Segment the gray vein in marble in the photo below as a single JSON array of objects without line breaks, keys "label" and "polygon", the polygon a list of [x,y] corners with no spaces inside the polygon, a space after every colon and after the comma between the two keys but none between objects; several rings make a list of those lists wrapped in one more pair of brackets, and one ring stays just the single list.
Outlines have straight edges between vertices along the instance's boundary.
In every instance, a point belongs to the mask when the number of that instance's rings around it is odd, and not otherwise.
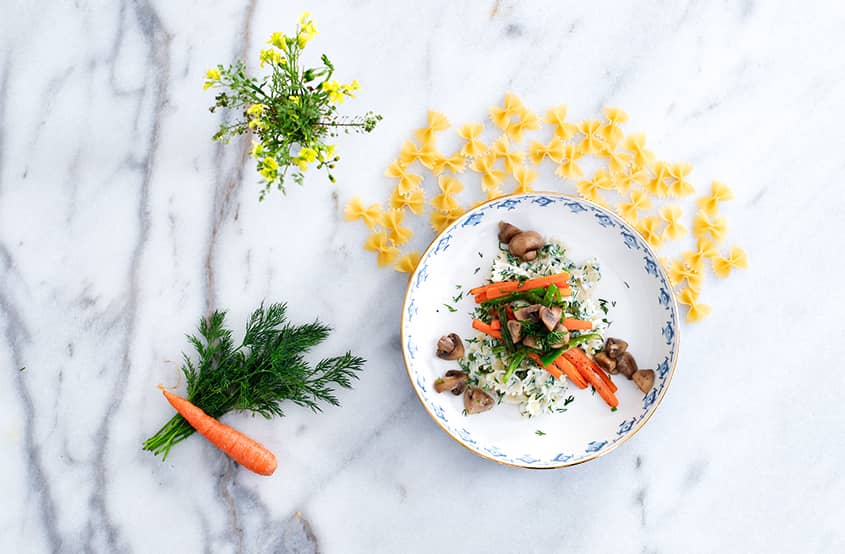
[{"label": "gray vein in marble", "polygon": [[[30,491],[37,496],[42,525],[51,550],[55,552],[61,551],[62,541],[56,519],[56,505],[50,481],[47,476],[41,454],[41,449],[35,437],[35,407],[31,393],[25,383],[28,372],[19,370],[26,365],[22,355],[22,346],[30,341],[31,335],[23,320],[17,307],[5,292],[8,286],[0,289],[0,312],[4,317],[6,329],[5,337],[13,362],[14,380],[23,410],[24,420],[24,450],[29,472],[28,479]],[[7,249],[0,243],[0,261],[5,284],[15,272],[13,260]]]},{"label": "gray vein in marble", "polygon": [[163,109],[167,101],[170,59],[169,54],[170,38],[156,10],[146,0],[135,0],[133,4],[134,14],[146,44],[150,77],[139,102],[139,109],[144,95],[151,94],[153,98],[151,111],[152,123],[141,164],[142,168],[137,211],[138,237],[131,252],[128,279],[128,288],[124,316],[126,321],[121,368],[117,369],[111,396],[112,400],[105,411],[93,439],[96,446],[93,465],[94,487],[89,503],[91,514],[84,533],[85,550],[107,550],[112,552],[126,549],[119,529],[113,521],[106,504],[106,491],[107,479],[105,463],[113,416],[121,407],[132,364],[131,352],[137,316],[138,299],[140,291],[140,266],[150,232],[151,222],[149,210],[150,192],[155,157],[158,149]]},{"label": "gray vein in marble", "polygon": [[3,63],[2,68],[2,75],[0,75],[0,192],[2,192],[2,178],[4,169],[5,147],[5,131],[7,127],[6,122],[6,104],[8,97],[9,82],[11,71],[11,53],[8,53]]}]

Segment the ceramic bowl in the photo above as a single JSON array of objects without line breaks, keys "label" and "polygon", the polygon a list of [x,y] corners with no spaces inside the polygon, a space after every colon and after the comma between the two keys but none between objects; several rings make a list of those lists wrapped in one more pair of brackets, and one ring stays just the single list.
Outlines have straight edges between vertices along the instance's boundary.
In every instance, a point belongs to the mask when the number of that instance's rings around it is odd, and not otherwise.
[{"label": "ceramic bowl", "polygon": [[[583,199],[553,193],[532,193],[501,198],[470,210],[441,233],[428,248],[410,279],[401,319],[403,353],[409,379],[424,408],[442,430],[466,448],[484,458],[504,464],[526,468],[560,468],[586,462],[610,452],[637,433],[657,409],[668,388],[677,362],[679,342],[678,310],[674,294],[662,266],[642,236],[616,214]],[[454,301],[461,291],[486,283],[489,267],[498,250],[498,223],[503,220],[564,243],[569,257],[578,263],[594,256],[599,262],[602,276],[595,296],[616,301],[609,313],[609,335],[626,339],[641,368],[653,368],[656,373],[654,387],[645,394],[621,375],[614,376],[620,405],[614,412],[590,389],[569,388],[575,398],[565,413],[543,414],[529,419],[520,415],[517,405],[502,403],[486,413],[464,416],[462,398],[433,390],[434,380],[458,365],[435,357],[437,338],[452,331],[467,339],[477,335],[470,325],[474,302],[471,296]]]}]

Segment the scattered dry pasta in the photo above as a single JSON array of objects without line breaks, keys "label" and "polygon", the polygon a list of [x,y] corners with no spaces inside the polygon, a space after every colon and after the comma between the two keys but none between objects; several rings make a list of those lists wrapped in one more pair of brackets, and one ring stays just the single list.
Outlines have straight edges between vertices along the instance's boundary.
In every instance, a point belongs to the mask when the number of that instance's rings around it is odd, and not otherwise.
[{"label": "scattered dry pasta", "polygon": [[[466,212],[463,206],[480,204],[503,195],[503,187],[518,194],[532,191],[544,163],[553,164],[555,175],[584,198],[608,206],[607,194],[616,197],[614,210],[637,230],[655,250],[684,238],[695,246],[673,257],[659,257],[680,303],[687,306],[686,321],[698,321],[710,313],[711,307],[698,301],[708,268],[720,279],[748,266],[747,254],[737,245],[721,255],[716,245],[724,242],[728,233],[727,219],[718,212],[721,204],[734,198],[729,186],[713,180],[708,194],[700,196],[691,223],[680,205],[666,203],[666,198],[685,198],[695,193],[690,163],[661,161],[646,145],[646,136],[641,133],[625,133],[623,126],[630,116],[618,107],[605,107],[602,120],[567,121],[568,107],[562,104],[551,108],[540,118],[517,96],[508,92],[502,103],[489,109],[489,123],[468,123],[454,128],[461,141],[458,151],[448,156],[437,151],[437,135],[452,127],[444,113],[428,111],[426,126],[413,131],[414,139],[403,142],[397,159],[390,164],[384,174],[394,182],[385,206],[378,203],[365,206],[359,197],[351,198],[343,211],[346,221],[362,220],[371,232],[363,248],[376,254],[379,266],[392,265],[396,271],[412,273],[420,262],[419,250],[399,251],[414,238],[414,232],[405,225],[406,215],[427,216],[431,228],[438,234]],[[426,190],[431,190],[429,175],[435,177],[438,193],[426,204]],[[462,203],[460,196],[481,192]],[[545,123],[551,134],[540,128]],[[545,135],[530,135],[538,130]],[[454,175],[463,174],[460,182]]]}]

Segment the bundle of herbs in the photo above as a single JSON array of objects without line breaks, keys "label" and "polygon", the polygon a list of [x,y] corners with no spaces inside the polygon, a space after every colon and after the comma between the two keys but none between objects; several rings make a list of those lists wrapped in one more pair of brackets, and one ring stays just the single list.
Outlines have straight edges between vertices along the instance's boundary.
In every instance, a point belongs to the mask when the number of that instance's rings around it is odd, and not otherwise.
[{"label": "bundle of herbs", "polygon": [[[323,359],[312,367],[305,358],[306,353],[329,336],[331,329],[318,321],[301,325],[288,323],[285,303],[276,303],[266,307],[262,304],[249,318],[242,341],[236,345],[231,332],[224,324],[225,312],[216,311],[208,318],[201,318],[198,335],[187,336],[196,351],[196,361],[184,353],[182,371],[187,381],[187,400],[213,418],[218,418],[231,411],[247,411],[269,418],[284,415],[281,405],[286,400],[316,412],[322,409],[321,403],[340,405],[335,393],[335,387],[349,388],[366,361],[350,353]],[[144,442],[143,448],[166,459],[171,448],[194,433],[195,429],[178,413],[172,417],[157,433]]]}]

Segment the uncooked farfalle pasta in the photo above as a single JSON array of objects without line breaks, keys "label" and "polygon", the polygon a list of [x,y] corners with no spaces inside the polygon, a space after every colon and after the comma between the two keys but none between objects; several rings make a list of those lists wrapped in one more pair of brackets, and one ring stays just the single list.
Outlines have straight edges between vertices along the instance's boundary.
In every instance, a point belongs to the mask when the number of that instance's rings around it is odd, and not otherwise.
[{"label": "uncooked farfalle pasta", "polygon": [[[708,267],[720,279],[748,266],[747,254],[737,245],[723,252],[719,251],[728,236],[728,220],[719,209],[734,197],[729,187],[720,181],[712,181],[709,192],[696,199],[692,209],[686,211],[675,200],[695,195],[696,189],[690,179],[692,164],[660,160],[647,145],[645,133],[625,133],[623,126],[630,118],[621,108],[605,107],[603,120],[569,121],[567,105],[553,106],[541,116],[529,109],[517,95],[508,92],[501,106],[489,108],[489,125],[479,122],[463,124],[454,129],[460,145],[442,153],[438,148],[439,136],[452,127],[443,113],[428,111],[427,126],[413,131],[413,139],[406,140],[384,173],[392,184],[385,203],[364,204],[360,198],[351,198],[344,212],[348,221],[361,220],[372,232],[363,247],[375,254],[379,266],[392,266],[396,271],[412,273],[421,258],[418,250],[401,251],[411,240],[415,233],[406,226],[406,216],[426,216],[433,231],[441,232],[465,212],[465,206],[472,206],[507,194],[531,192],[544,163],[553,167],[562,191],[575,191],[584,198],[613,210],[640,232],[644,239],[656,250],[690,239],[693,246],[674,257],[660,259],[681,304],[687,305],[687,321],[697,321],[709,314],[712,307],[699,301]],[[474,188],[484,193],[480,202],[461,201],[458,195],[472,193]],[[426,183],[433,194],[427,202]]]}]

